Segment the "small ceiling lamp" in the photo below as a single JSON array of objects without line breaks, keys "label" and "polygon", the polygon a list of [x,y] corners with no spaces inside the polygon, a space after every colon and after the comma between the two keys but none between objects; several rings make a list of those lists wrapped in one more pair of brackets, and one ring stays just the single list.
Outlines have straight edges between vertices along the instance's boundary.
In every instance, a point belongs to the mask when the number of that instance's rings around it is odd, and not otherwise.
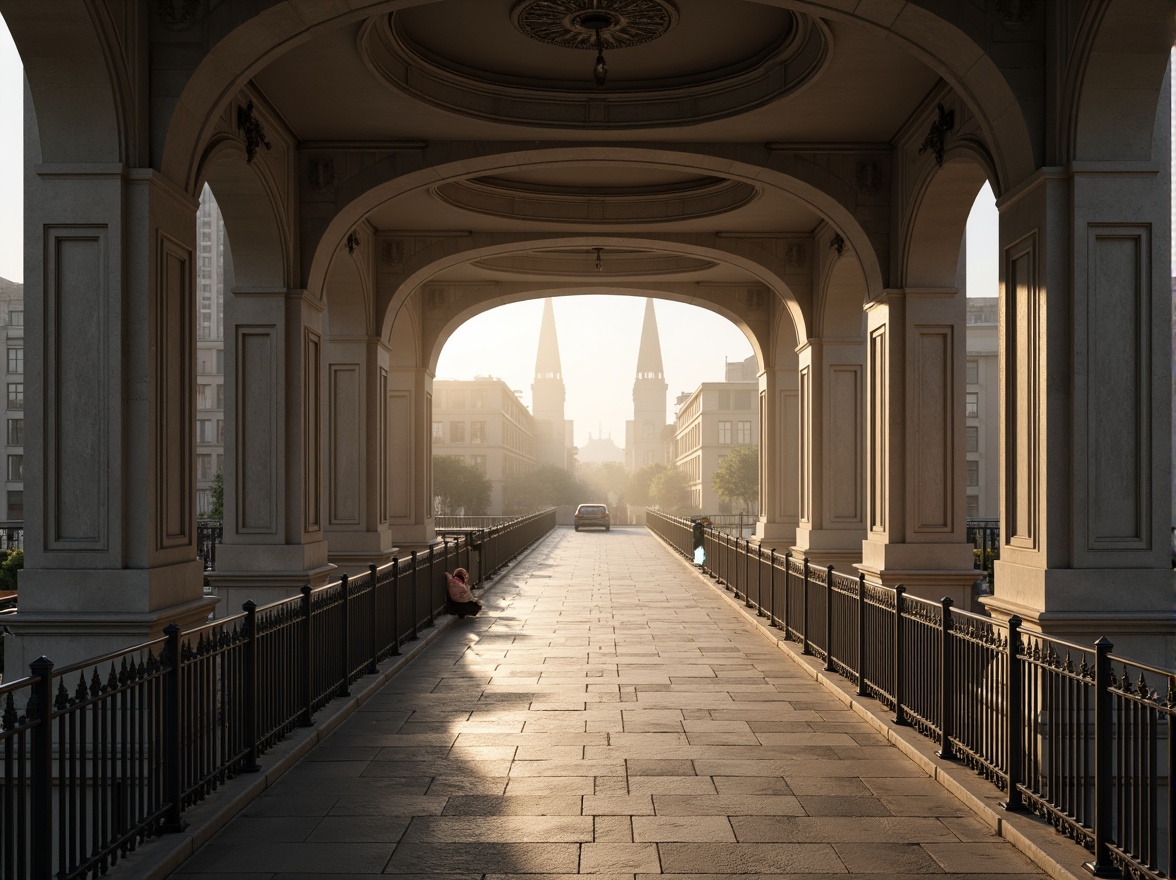
[{"label": "small ceiling lamp", "polygon": [[607,65],[604,57],[602,31],[616,27],[618,22],[615,16],[607,12],[596,8],[594,2],[594,8],[575,17],[575,24],[578,28],[593,32],[595,36],[595,46],[597,54],[593,70],[594,79],[598,87],[602,87],[606,84],[607,74]]},{"label": "small ceiling lamp", "polygon": [[603,270],[603,257],[602,259],[603,248],[598,247],[594,249],[596,255],[595,266],[596,271],[599,272]]}]

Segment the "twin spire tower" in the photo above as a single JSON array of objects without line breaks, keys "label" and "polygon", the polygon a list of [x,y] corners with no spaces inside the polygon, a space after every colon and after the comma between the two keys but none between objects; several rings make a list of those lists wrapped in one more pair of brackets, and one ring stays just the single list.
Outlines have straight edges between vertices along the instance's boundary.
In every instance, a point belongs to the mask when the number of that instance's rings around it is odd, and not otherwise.
[{"label": "twin spire tower", "polygon": [[[633,419],[626,422],[625,468],[632,472],[649,465],[667,463],[666,446],[663,435],[667,422],[667,399],[668,385],[665,380],[657,323],[653,300],[646,299],[645,309],[633,391]],[[573,422],[566,418],[566,396],[552,301],[550,297],[545,300],[532,391],[532,404],[536,436],[536,458],[539,464],[548,464],[573,471],[575,452]]]}]

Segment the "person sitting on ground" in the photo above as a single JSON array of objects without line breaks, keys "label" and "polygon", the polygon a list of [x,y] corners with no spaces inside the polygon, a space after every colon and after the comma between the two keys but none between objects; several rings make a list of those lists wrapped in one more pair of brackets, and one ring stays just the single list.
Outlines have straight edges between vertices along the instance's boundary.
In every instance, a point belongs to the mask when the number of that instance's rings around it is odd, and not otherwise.
[{"label": "person sitting on ground", "polygon": [[448,613],[454,614],[463,619],[466,615],[475,616],[482,609],[482,605],[476,601],[469,588],[469,573],[463,568],[456,568],[452,574],[446,573],[447,590],[449,597],[447,608]]}]

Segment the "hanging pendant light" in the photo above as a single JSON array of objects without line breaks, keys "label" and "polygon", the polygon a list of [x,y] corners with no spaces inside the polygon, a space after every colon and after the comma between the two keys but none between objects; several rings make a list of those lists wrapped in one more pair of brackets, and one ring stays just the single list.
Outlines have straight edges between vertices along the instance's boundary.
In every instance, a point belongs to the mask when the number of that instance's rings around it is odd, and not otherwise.
[{"label": "hanging pendant light", "polygon": [[595,80],[597,87],[602,87],[606,84],[607,74],[607,67],[603,52],[603,42],[601,36],[601,32],[599,28],[595,29],[597,55],[593,71]]}]

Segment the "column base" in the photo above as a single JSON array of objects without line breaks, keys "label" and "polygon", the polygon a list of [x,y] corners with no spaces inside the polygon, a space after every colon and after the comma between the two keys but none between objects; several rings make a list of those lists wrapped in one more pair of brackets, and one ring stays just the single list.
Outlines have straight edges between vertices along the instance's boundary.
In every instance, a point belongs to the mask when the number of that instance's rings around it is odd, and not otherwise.
[{"label": "column base", "polygon": [[160,638],[164,628],[173,623],[186,630],[204,624],[213,613],[218,601],[214,596],[204,595],[187,602],[147,612],[105,612],[93,610],[76,610],[71,612],[19,611],[2,619],[8,633],[3,637],[5,681],[27,676],[29,663],[44,655],[60,667],[100,656]]},{"label": "column base", "polygon": [[974,585],[985,578],[984,572],[973,568],[973,548],[971,544],[944,543],[894,544],[865,539],[862,543],[862,562],[855,567],[865,574],[867,581],[872,584],[892,588],[901,584],[907,589],[905,594],[937,602],[946,597],[950,598],[957,609],[968,611],[979,610],[975,597]]},{"label": "column base", "polygon": [[367,572],[371,564],[384,565],[400,552],[390,539],[387,530],[354,532],[341,531],[328,533],[328,562],[336,566],[338,574],[346,574],[350,577]]},{"label": "column base", "polygon": [[1114,653],[1123,658],[1171,669],[1176,652],[1176,586],[1170,569],[1043,569],[997,560],[994,566],[994,594],[981,600],[984,606],[994,617],[1004,620],[1014,614],[1021,618],[1025,627],[1087,647],[1105,635],[1114,645]]},{"label": "column base", "polygon": [[796,523],[778,522],[769,522],[761,518],[756,522],[754,540],[760,544],[766,549],[776,548],[781,556],[796,541]]},{"label": "column base", "polygon": [[245,602],[252,601],[260,606],[298,595],[305,584],[316,588],[328,582],[336,574],[336,567],[327,560],[327,545],[324,540],[305,544],[223,544],[217,551],[217,570],[205,573],[213,592],[221,601],[217,617],[225,617],[240,613]]}]

